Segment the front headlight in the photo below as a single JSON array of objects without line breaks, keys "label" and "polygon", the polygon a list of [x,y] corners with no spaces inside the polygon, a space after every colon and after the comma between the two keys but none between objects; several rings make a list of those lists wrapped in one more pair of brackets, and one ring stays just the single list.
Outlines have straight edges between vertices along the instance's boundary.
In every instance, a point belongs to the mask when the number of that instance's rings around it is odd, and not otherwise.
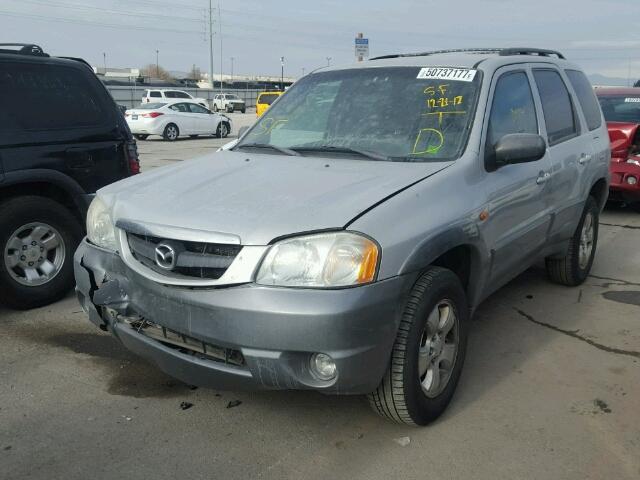
[{"label": "front headlight", "polygon": [[375,242],[361,235],[347,232],[335,232],[296,237],[281,241],[272,246],[261,265],[256,278],[257,284],[268,285],[326,288],[350,286],[369,283],[375,280],[379,255],[379,247]]},{"label": "front headlight", "polygon": [[114,251],[118,249],[118,244],[116,239],[115,230],[108,209],[102,200],[96,196],[91,203],[87,213],[86,225],[87,229],[87,237],[90,242],[100,247],[106,248]]}]

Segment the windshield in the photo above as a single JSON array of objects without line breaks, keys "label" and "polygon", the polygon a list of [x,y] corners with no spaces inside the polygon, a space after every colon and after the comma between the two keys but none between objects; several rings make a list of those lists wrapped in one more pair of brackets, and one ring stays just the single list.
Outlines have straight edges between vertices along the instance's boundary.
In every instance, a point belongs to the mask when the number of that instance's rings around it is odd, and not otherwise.
[{"label": "windshield", "polygon": [[627,96],[602,96],[598,97],[605,119],[608,122],[614,121],[621,122],[640,123],[640,96],[625,95]]},{"label": "windshield", "polygon": [[270,105],[280,96],[277,94],[261,94],[258,99],[257,103],[262,104]]},{"label": "windshield", "polygon": [[[322,151],[355,150],[372,153],[395,161],[440,161],[458,158],[464,149],[471,125],[481,78],[474,70],[409,67],[386,67],[339,70],[308,75],[292,86],[285,96],[268,110],[268,114],[260,119],[235,148],[266,145],[298,151]],[[440,80],[433,77],[451,77],[456,75],[440,75],[441,71],[454,72],[459,79]]]}]

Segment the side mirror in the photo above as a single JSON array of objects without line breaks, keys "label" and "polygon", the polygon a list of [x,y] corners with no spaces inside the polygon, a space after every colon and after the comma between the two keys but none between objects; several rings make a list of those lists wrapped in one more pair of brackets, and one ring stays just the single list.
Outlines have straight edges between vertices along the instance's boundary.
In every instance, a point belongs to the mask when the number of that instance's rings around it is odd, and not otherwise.
[{"label": "side mirror", "polygon": [[502,137],[496,144],[494,148],[493,165],[495,169],[499,168],[504,165],[531,162],[541,159],[546,153],[546,142],[540,135],[534,134],[519,133],[517,134],[508,134]]},{"label": "side mirror", "polygon": [[250,128],[247,126],[241,126],[238,132],[238,138],[241,138],[246,132]]}]

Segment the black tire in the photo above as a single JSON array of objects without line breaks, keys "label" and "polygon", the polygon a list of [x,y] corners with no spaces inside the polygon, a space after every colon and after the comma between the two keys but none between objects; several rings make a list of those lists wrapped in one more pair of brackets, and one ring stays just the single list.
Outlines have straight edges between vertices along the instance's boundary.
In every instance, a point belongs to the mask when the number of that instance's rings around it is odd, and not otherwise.
[{"label": "black tire", "polygon": [[[403,309],[402,317],[392,352],[389,367],[377,389],[368,396],[370,404],[378,414],[399,423],[411,425],[426,425],[440,416],[448,405],[453,395],[463,367],[467,341],[469,311],[464,290],[459,279],[452,271],[439,267],[430,267],[416,282]],[[455,324],[458,346],[448,380],[440,392],[429,398],[423,390],[418,368],[418,353],[426,331],[427,317],[446,300],[455,314]]]},{"label": "black tire", "polygon": [[[570,241],[568,250],[565,256],[561,258],[556,258],[548,257],[545,261],[547,275],[552,282],[567,286],[576,286],[582,284],[587,277],[591,269],[595,255],[597,244],[599,225],[599,216],[600,210],[597,201],[590,195],[587,200],[579,223]],[[580,249],[583,226],[588,215],[592,216],[593,229],[592,244],[589,256],[587,262],[581,264],[580,255]]]},{"label": "black tire", "polygon": [[634,202],[627,205],[634,211],[640,213],[640,202]]},{"label": "black tire", "polygon": [[213,107],[213,111],[216,112],[220,111],[219,110],[217,106],[218,105],[214,103]]},{"label": "black tire", "polygon": [[246,108],[242,108],[244,109],[241,109],[241,113],[244,113],[242,114],[246,113]]},{"label": "black tire", "polygon": [[[79,219],[63,205],[49,198],[37,196],[21,196],[12,198],[0,203],[0,303],[12,308],[23,310],[37,307],[49,304],[63,297],[75,284],[73,270],[73,255],[83,235],[83,231]],[[57,274],[45,283],[37,286],[28,286],[20,283],[10,275],[5,260],[5,250],[8,246],[9,239],[17,229],[25,225],[37,222],[41,222],[55,228],[60,234],[64,243],[64,260]]]},{"label": "black tire", "polygon": [[149,135],[147,134],[135,134],[134,137],[138,140],[145,140],[147,139]]},{"label": "black tire", "polygon": [[232,104],[228,104],[226,108],[226,112],[229,113],[233,113],[234,111],[234,106]]},{"label": "black tire", "polygon": [[[171,141],[176,141],[180,134],[178,126],[173,123],[170,123],[165,126],[165,128],[163,132],[163,136],[164,140]],[[172,129],[175,129],[175,135],[172,130]]]},{"label": "black tire", "polygon": [[[230,125],[226,122],[220,122],[216,130],[216,134],[215,134],[217,138],[226,138],[230,133]],[[226,128],[226,130],[223,130],[223,124]]]}]

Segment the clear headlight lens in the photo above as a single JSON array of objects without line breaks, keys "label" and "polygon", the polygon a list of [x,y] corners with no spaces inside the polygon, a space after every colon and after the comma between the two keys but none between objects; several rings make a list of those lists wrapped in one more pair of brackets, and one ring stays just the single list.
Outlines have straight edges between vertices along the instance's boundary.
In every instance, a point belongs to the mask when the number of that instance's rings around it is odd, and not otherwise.
[{"label": "clear headlight lens", "polygon": [[87,229],[87,237],[90,242],[98,246],[112,250],[118,250],[118,245],[115,233],[115,228],[111,219],[108,209],[102,200],[96,196],[91,203],[87,213],[86,225]]},{"label": "clear headlight lens", "polygon": [[286,239],[273,245],[264,259],[257,274],[256,283],[267,285],[326,288],[348,286],[370,283],[375,280],[380,248],[375,242],[361,235],[347,232],[334,232],[336,233],[317,234]]}]

